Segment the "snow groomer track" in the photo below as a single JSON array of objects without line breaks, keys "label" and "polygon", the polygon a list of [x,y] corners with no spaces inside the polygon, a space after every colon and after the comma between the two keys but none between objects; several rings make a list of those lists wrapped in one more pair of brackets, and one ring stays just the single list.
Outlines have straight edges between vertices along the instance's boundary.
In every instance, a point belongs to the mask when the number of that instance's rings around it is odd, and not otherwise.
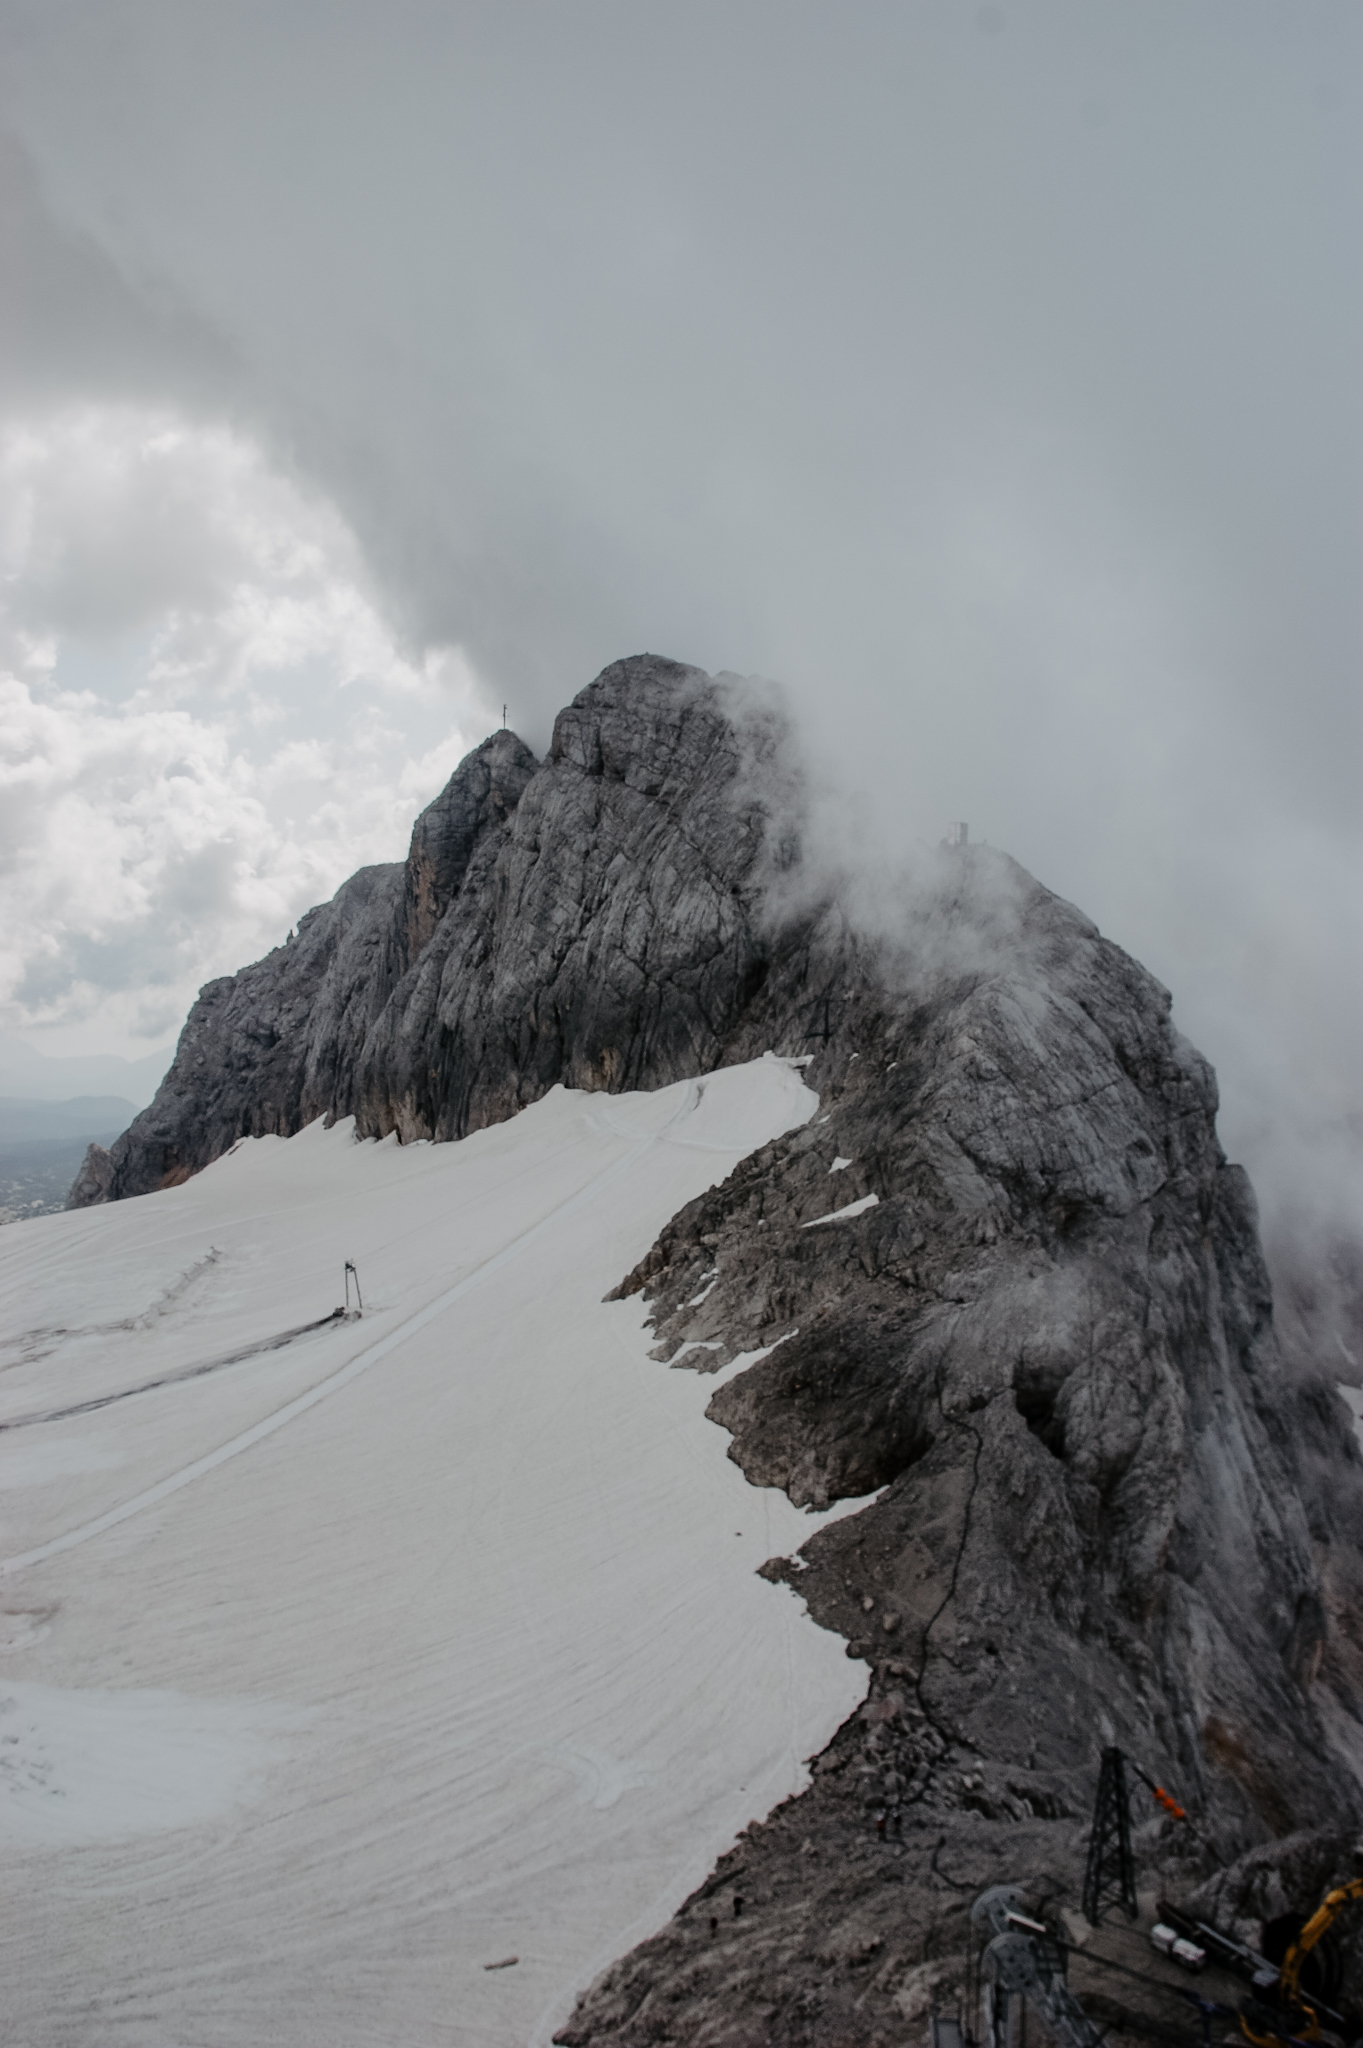
[{"label": "snow groomer track", "polygon": [[[0,1232],[0,1426],[0,1495],[0,1954],[6,2039],[37,2048],[126,2042],[140,2048],[544,2043],[595,1971],[665,1920],[741,1827],[804,1782],[803,1764],[863,1696],[866,1672],[755,1567],[803,1542],[821,1521],[746,1483],[702,1411],[715,1383],[650,1362],[639,1301],[601,1302],[680,1206],[816,1106],[797,1072],[772,1058],[645,1096],[553,1094],[509,1123],[449,1146],[355,1143],[350,1125],[247,1143],[180,1189]],[[345,1258],[362,1273],[367,1311],[360,1322],[323,1321],[340,1298]]]}]

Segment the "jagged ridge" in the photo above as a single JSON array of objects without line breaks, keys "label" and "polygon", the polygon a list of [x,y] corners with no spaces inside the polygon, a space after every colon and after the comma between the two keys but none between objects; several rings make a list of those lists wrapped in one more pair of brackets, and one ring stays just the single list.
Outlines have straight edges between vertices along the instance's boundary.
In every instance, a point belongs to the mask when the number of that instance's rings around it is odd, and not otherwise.
[{"label": "jagged ridge", "polygon": [[[571,2043],[869,2043],[901,2025],[929,1970],[950,1970],[964,1901],[987,1880],[1042,1871],[1052,1892],[1073,1891],[1097,1747],[1116,1738],[1174,1782],[1224,1859],[1298,1830],[1359,1824],[1361,1459],[1324,1372],[1283,1373],[1249,1183],[1220,1153],[1212,1072],[1171,1026],[1168,993],[1078,913],[986,848],[945,852],[873,938],[799,867],[780,718],[739,684],[646,656],[610,668],[560,716],[545,763],[504,732],[477,749],[418,823],[407,864],[362,872],[265,961],[203,991],[159,1098],[111,1151],[110,1199],[173,1183],[248,1135],[353,1112],[363,1133],[452,1137],[512,1113],[559,1081],[588,1089],[653,1086],[771,1049],[808,1058],[820,1119],[759,1153],[672,1223],[621,1291],[648,1293],[663,1359],[708,1370],[740,1350],[777,1345],[711,1403],[747,1476],[812,1504],[884,1489],[873,1504],[772,1566],[871,1668],[870,1701],[821,1757],[811,1791],[753,1830],[672,1925],[600,1980],[561,2037]],[[1206,1877],[1208,1853],[1170,1821],[1146,1851],[1171,1881]],[[740,1934],[712,1941],[703,1903],[741,1871],[748,1905]],[[879,1842],[869,1814],[900,1807],[905,1843]],[[839,1222],[814,1220],[872,1195],[876,1203]]]},{"label": "jagged ridge", "polygon": [[586,1088],[655,1087],[748,1055],[771,1028],[805,1034],[799,1013],[823,1015],[834,1004],[845,936],[837,918],[816,911],[776,926],[767,912],[767,884],[789,855],[770,797],[785,736],[771,709],[740,684],[647,655],[611,666],[557,718],[550,753],[541,765],[513,733],[496,733],[471,754],[416,825],[407,864],[362,870],[266,959],[201,991],[159,1095],[112,1148],[107,1168],[94,1158],[71,1198],[76,1207],[174,1185],[248,1135],[291,1134],[317,1117],[355,1114],[362,1134],[452,1138],[508,1116],[559,1082]]}]

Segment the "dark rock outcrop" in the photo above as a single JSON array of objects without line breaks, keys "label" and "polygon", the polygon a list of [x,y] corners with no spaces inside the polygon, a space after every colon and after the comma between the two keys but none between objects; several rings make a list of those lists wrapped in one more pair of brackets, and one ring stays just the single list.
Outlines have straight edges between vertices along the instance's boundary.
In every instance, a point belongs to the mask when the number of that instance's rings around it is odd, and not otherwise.
[{"label": "dark rock outcrop", "polygon": [[[769,1567],[871,1668],[869,1702],[816,1762],[812,1788],[751,1829],[667,1929],[603,1975],[557,2038],[567,2044],[868,2043],[897,2040],[932,1995],[951,2006],[963,1992],[969,1903],[988,1883],[1017,1882],[1053,1905],[1077,1906],[1100,1748],[1115,1741],[1179,1794],[1195,1826],[1140,1809],[1142,1885],[1188,1891],[1224,1863],[1304,1830],[1324,1855],[1363,1818],[1363,1698],[1359,1582],[1363,1466],[1345,1408],[1322,1373],[1283,1371],[1249,1183],[1220,1155],[1211,1069],[1171,1028],[1165,991],[1076,914],[1013,873],[1020,911],[1011,939],[998,932],[990,972],[916,971],[908,956],[846,1025],[838,1071],[823,1071],[820,1119],[767,1147],[677,1216],[620,1291],[649,1298],[660,1358],[707,1372],[764,1345],[769,1354],[721,1387],[710,1406],[746,1476],[815,1506],[878,1489],[876,1500]],[[976,927],[1003,876],[996,855],[964,853],[954,911]]]},{"label": "dark rock outcrop", "polygon": [[109,1199],[113,1176],[113,1162],[109,1149],[93,1140],[88,1146],[83,1163],[67,1197],[66,1208],[73,1209],[96,1205]]},{"label": "dark rock outcrop", "polygon": [[677,1215],[620,1291],[647,1295],[663,1361],[703,1370],[765,1348],[710,1404],[747,1476],[807,1504],[876,1497],[770,1566],[869,1668],[869,1700],[816,1762],[811,1789],[750,1830],[672,1923],[592,1986],[560,2038],[571,2044],[870,2044],[889,2040],[964,1968],[966,1906],[983,1884],[1009,1879],[1075,1903],[1099,1749],[1117,1741],[1178,1793],[1196,1828],[1151,1811],[1138,1835],[1148,1882],[1188,1888],[1281,1837],[1357,1828],[1363,1816],[1363,1459],[1323,1363],[1282,1364],[1250,1187],[1217,1146],[1212,1071],[1172,1027],[1167,992],[1078,913],[988,848],[948,848],[878,906],[874,933],[803,869],[780,717],[747,687],[645,656],[610,668],[561,715],[544,764],[504,732],[477,749],[418,823],[407,864],[360,873],[266,960],[204,990],[158,1099],[113,1147],[105,1199],[140,1193],[200,1168],[245,1133],[294,1130],[318,1114],[356,1114],[361,1132],[452,1137],[510,1114],[555,1084],[616,1089],[657,1085],[772,1049],[804,1060],[821,1110]]},{"label": "dark rock outcrop", "polygon": [[472,753],[417,823],[407,864],[363,870],[300,922],[296,936],[255,965],[202,989],[159,1095],[115,1144],[107,1200],[143,1194],[202,1168],[242,1136],[294,1132],[316,1117],[356,1114],[361,1133],[452,1138],[508,1116],[556,1084],[609,1089],[657,1086],[766,1049],[774,1029],[801,1031],[803,1014],[827,1020],[845,999],[842,924],[828,911],[776,922],[769,903],[772,884],[795,857],[773,799],[782,790],[784,730],[771,706],[745,686],[649,656],[613,665],[560,715],[542,765],[512,733],[499,732]]}]

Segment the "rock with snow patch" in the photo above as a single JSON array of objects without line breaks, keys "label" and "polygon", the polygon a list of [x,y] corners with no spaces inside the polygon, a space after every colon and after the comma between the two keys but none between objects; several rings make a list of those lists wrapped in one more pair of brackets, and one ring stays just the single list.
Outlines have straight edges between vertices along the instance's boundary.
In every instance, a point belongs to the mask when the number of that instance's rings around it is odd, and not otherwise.
[{"label": "rock with snow patch", "polygon": [[108,1184],[83,1199],[117,1199],[183,1178],[247,1135],[354,1113],[361,1133],[450,1138],[511,1115],[559,1082],[587,1089],[649,1088],[769,1050],[805,1060],[818,1118],[757,1152],[674,1219],[617,1291],[646,1297],[661,1359],[708,1371],[759,1351],[710,1403],[746,1476],[810,1506],[875,1497],[769,1567],[869,1666],[869,1700],[818,1761],[810,1790],[749,1830],[674,1920],[591,1988],[560,2037],[567,2044],[863,2044],[898,2038],[928,1979],[946,1997],[966,1954],[965,1907],[983,1885],[1008,1878],[1075,1905],[1099,1749],[1116,1740],[1174,1790],[1200,1832],[1151,1810],[1138,1816],[1145,1881],[1190,1886],[1276,1837],[1361,1823],[1363,1461],[1323,1360],[1282,1365],[1250,1186],[1217,1145],[1215,1077],[1172,1026],[1167,992],[1080,914],[990,848],[944,848],[870,930],[800,860],[798,783],[778,713],[750,688],[649,656],[610,667],[560,715],[545,762],[502,733],[473,753],[418,823],[407,864],[362,871],[266,960],[204,990],[159,1097],[113,1147]]}]

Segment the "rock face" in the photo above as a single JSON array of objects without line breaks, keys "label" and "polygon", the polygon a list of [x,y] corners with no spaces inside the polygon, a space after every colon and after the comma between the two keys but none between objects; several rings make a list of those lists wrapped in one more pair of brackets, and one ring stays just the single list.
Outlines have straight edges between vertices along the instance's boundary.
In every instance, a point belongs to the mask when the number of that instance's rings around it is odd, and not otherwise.
[{"label": "rock face", "polygon": [[97,1142],[90,1142],[84,1160],[70,1191],[66,1204],[67,1209],[87,1207],[106,1201],[109,1197],[113,1174],[113,1163],[109,1150]]},{"label": "rock face", "polygon": [[773,710],[745,689],[652,656],[610,667],[557,720],[549,757],[540,765],[514,734],[499,732],[473,752],[416,825],[407,864],[362,870],[266,959],[201,991],[159,1095],[115,1144],[107,1200],[145,1193],[203,1167],[241,1136],[293,1132],[318,1116],[357,1115],[361,1133],[452,1138],[507,1116],[556,1085],[617,1089],[661,1085],[766,1048],[773,1028],[800,1030],[799,1012],[829,1016],[844,999],[840,960],[848,942],[829,913],[775,924],[768,898],[793,855],[772,815],[785,737]]},{"label": "rock face", "polygon": [[620,1291],[647,1296],[662,1360],[703,1371],[766,1347],[710,1404],[746,1476],[814,1506],[873,1494],[871,1502],[770,1566],[869,1668],[869,1700],[816,1762],[811,1789],[750,1830],[667,1928],[603,1975],[559,2037],[564,2043],[868,2044],[902,2039],[907,2022],[962,1980],[967,1904],[984,1884],[1008,1880],[1076,1904],[1099,1749],[1116,1741],[1175,1792],[1197,1829],[1148,1810],[1138,1836],[1147,1882],[1192,1887],[1303,1832],[1334,1844],[1281,1867],[1323,1868],[1363,1817],[1363,1466],[1344,1406],[1308,1357],[1283,1370],[1250,1186],[1216,1144],[1214,1076],[1171,1026],[1167,993],[1079,914],[988,848],[946,849],[867,932],[802,867],[779,718],[747,690],[647,656],[609,669],[561,715],[543,765],[506,732],[483,743],[417,824],[407,865],[363,871],[264,962],[203,990],[164,1088],[74,1200],[118,1199],[182,1178],[248,1132],[293,1131],[318,1114],[356,1114],[361,1132],[452,1137],[512,1113],[559,1081],[587,1088],[651,1087],[770,1049],[804,1059],[821,1111],[677,1216]]},{"label": "rock face", "polygon": [[[710,1405],[747,1477],[814,1505],[878,1490],[874,1502],[770,1566],[870,1668],[869,1702],[816,1763],[813,1787],[748,1834],[666,1930],[604,1975],[557,2038],[566,2043],[890,2043],[934,1996],[950,2008],[964,1991],[968,1904],[990,1883],[1016,1882],[1052,1905],[1078,1906],[1100,1747],[1116,1741],[1190,1809],[1197,1833],[1143,1801],[1142,1885],[1186,1891],[1252,1849],[1266,1869],[1276,1837],[1292,1837],[1297,1873],[1335,1865],[1362,1812],[1361,1462],[1343,1404],[1322,1378],[1282,1371],[1249,1183],[1216,1146],[1214,1076],[1170,1026],[1165,992],[1074,912],[1017,876],[1019,921],[989,972],[936,972],[867,997],[820,1081],[821,1119],[765,1149],[678,1217],[620,1291],[648,1296],[661,1356],[705,1372],[764,1344],[769,1355],[722,1386]],[[964,853],[954,913],[978,925],[1000,878],[992,856]]]}]

